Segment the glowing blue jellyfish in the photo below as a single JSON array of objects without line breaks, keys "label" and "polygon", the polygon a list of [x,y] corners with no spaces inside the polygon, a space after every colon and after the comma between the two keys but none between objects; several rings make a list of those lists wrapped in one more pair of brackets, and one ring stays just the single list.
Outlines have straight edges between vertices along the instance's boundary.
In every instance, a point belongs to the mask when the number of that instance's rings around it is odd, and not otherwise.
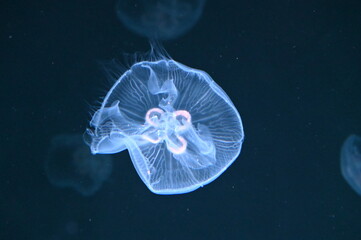
[{"label": "glowing blue jellyfish", "polygon": [[168,58],[163,57],[153,61],[143,61],[135,64],[118,79],[105,97],[101,107],[94,115],[90,123],[92,130],[87,130],[86,138],[91,148],[92,153],[110,154],[115,153],[128,149],[133,163],[141,179],[152,192],[159,194],[176,194],[187,193],[213,181],[228,168],[239,155],[244,137],[243,127],[240,116],[230,99],[226,94],[212,79],[207,73],[186,66]]},{"label": "glowing blue jellyfish", "polygon": [[350,135],[345,141],[342,147],[341,152],[341,171],[343,176],[347,182],[352,188],[355,191],[361,196],[361,137],[354,135]]},{"label": "glowing blue jellyfish", "polygon": [[104,155],[92,155],[87,146],[83,143],[82,135],[76,134],[66,134],[55,136],[52,140],[48,158],[46,159],[45,166],[46,173],[50,183],[58,187],[67,188],[71,188],[85,196],[93,195],[99,189],[103,183],[110,175],[112,168],[112,160],[110,156]]},{"label": "glowing blue jellyfish", "polygon": [[166,40],[175,38],[183,34],[193,27],[200,17],[204,6],[205,0],[119,0],[116,9],[117,14],[122,23],[130,30],[140,35],[151,39]]}]

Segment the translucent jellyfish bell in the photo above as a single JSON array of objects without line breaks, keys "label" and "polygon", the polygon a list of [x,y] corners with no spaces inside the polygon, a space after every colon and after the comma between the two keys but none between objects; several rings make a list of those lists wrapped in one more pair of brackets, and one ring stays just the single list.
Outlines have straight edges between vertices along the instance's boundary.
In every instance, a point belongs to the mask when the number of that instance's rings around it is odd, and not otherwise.
[{"label": "translucent jellyfish bell", "polygon": [[164,40],[173,39],[184,34],[193,27],[201,16],[205,2],[205,0],[119,0],[116,7],[117,16],[126,27],[132,31],[142,36],[152,39]]},{"label": "translucent jellyfish bell", "polygon": [[104,181],[107,180],[111,173],[112,169],[112,160],[111,156],[103,155],[92,155],[87,147],[82,140],[82,134],[60,134],[62,135],[57,135],[52,139],[48,157],[45,162],[45,166],[46,174],[51,184],[63,188],[72,188],[84,196],[90,196],[96,193],[101,187]]},{"label": "translucent jellyfish bell", "polygon": [[351,187],[351,188],[361,196],[361,137],[353,134],[348,137],[343,144],[341,151],[341,172],[343,176],[346,181]]},{"label": "translucent jellyfish bell", "polygon": [[86,134],[92,153],[109,154],[115,153],[128,149],[131,158],[135,168],[143,181],[150,190],[157,194],[178,194],[190,192],[213,181],[229,167],[239,155],[244,138],[243,128],[240,116],[230,99],[226,94],[212,79],[208,74],[203,71],[190,68],[173,60],[164,57],[154,61],[144,61],[136,63],[117,80],[104,99],[101,107],[94,115],[90,123],[92,130],[88,129]]}]

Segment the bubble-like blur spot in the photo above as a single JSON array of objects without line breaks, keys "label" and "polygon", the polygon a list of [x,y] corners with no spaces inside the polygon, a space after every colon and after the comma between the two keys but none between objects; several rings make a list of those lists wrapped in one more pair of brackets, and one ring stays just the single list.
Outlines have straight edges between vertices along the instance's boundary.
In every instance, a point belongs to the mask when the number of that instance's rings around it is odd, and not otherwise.
[{"label": "bubble-like blur spot", "polygon": [[342,147],[341,152],[341,171],[344,178],[354,191],[361,195],[361,137],[356,135],[350,135],[345,141]]},{"label": "bubble-like blur spot", "polygon": [[151,39],[162,40],[174,39],[185,33],[193,27],[199,19],[202,13],[205,1],[206,0],[119,0],[116,8],[117,16],[126,27],[137,34]]},{"label": "bubble-like blur spot", "polygon": [[110,176],[112,169],[112,160],[110,155],[92,155],[84,142],[81,134],[64,134],[55,136],[52,140],[48,156],[45,163],[45,168],[47,176],[51,184],[58,187],[65,188],[72,188],[84,196],[89,196],[94,194],[98,190],[99,190],[104,181]]},{"label": "bubble-like blur spot", "polygon": [[79,233],[79,226],[78,222],[74,221],[70,221],[66,223],[65,228],[65,232],[69,235],[75,235]]}]

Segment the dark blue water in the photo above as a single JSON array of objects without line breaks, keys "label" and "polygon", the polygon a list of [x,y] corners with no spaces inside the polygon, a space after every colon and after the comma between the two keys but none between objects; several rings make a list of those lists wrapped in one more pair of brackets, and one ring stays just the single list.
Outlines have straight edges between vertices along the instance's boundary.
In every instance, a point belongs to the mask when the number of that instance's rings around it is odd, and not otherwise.
[{"label": "dark blue water", "polygon": [[113,59],[122,62],[125,53],[146,52],[150,48],[146,39],[128,30],[118,19],[115,12],[116,1],[82,1],[2,1],[0,9],[1,24],[0,53],[1,136],[0,141],[0,239],[102,239],[201,239],[298,240],[340,239],[357,240],[361,238],[361,197],[343,180],[340,169],[340,151],[343,141],[351,134],[361,134],[361,33],[361,2],[355,1],[207,1],[198,23],[186,33],[163,44],[170,56],[181,63],[204,70],[227,92],[241,115],[246,136],[240,156],[224,174],[207,186],[189,194],[170,196],[161,196],[151,193],[138,176],[126,151],[114,156],[112,174],[94,195],[86,197],[71,189],[52,186],[45,172],[44,163],[48,157],[51,139],[58,134],[82,134],[88,126],[92,106],[96,106],[112,84],[104,70],[104,62]]}]

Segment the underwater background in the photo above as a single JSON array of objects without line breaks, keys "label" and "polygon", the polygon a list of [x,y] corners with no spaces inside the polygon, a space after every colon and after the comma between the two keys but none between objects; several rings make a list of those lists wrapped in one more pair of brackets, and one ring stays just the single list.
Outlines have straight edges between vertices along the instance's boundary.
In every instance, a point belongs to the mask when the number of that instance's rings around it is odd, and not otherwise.
[{"label": "underwater background", "polygon": [[[1,1],[0,75],[1,113],[0,162],[0,239],[35,239],[39,240],[82,239],[90,240],[135,239],[227,239],[266,240],[361,239],[361,181],[361,141],[350,147],[352,155],[342,154],[354,167],[353,175],[344,178],[341,172],[341,147],[347,147],[345,140],[351,135],[361,136],[361,1],[304,1],[290,0],[268,1],[202,1],[168,0],[176,7],[169,10],[186,9],[182,3],[201,2],[199,9],[188,8],[190,17],[171,22],[173,27],[164,26],[164,31],[152,36],[153,31],[138,31],[119,17],[119,1],[64,1],[56,0],[23,1]],[[125,71],[134,61],[132,54],[139,56],[150,50],[149,37],[159,37],[159,42],[173,59],[190,67],[204,70],[219,84],[232,100],[242,119],[245,137],[240,156],[220,177],[210,184],[190,193],[178,195],[157,195],[149,191],[138,176],[126,151],[113,155],[101,155],[91,167],[85,159],[94,158],[83,145],[82,136],[100,102],[122,71],[114,66],[123,64]],[[130,17],[137,20],[139,12],[132,12],[132,1],[122,0],[128,4]],[[164,23],[163,15],[156,14],[145,20]],[[74,165],[62,164],[67,161],[77,159]],[[51,166],[60,174],[50,171]],[[149,1],[158,4],[166,1]]]}]

